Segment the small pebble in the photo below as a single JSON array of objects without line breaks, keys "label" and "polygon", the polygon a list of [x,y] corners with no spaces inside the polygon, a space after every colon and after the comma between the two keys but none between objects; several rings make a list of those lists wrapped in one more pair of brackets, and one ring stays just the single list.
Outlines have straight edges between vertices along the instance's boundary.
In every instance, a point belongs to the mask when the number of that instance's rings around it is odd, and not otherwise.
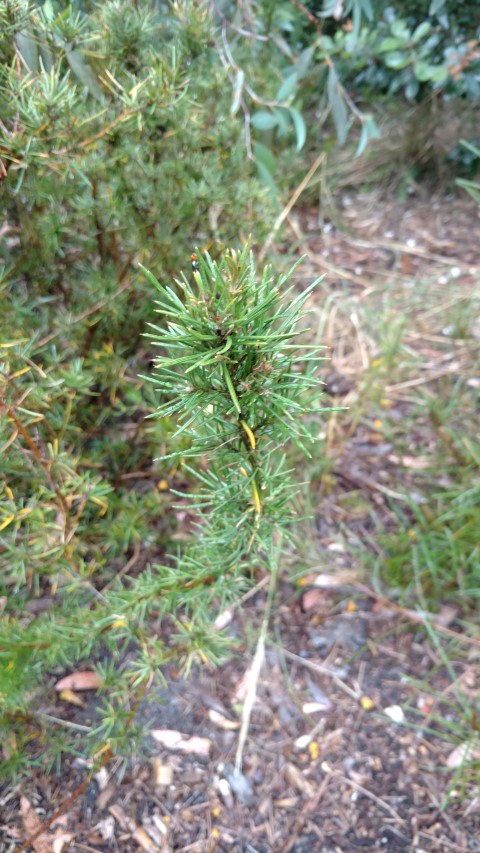
[{"label": "small pebble", "polygon": [[384,712],[386,716],[390,718],[394,722],[399,724],[405,721],[405,716],[402,708],[398,705],[393,705],[388,707],[384,708]]}]

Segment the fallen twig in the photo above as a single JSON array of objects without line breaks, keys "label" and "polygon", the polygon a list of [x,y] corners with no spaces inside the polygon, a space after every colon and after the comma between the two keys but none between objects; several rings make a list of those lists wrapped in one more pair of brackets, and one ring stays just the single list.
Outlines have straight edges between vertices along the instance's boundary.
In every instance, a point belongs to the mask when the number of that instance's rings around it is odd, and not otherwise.
[{"label": "fallen twig", "polygon": [[357,589],[388,608],[393,610],[416,624],[425,625],[426,621],[431,621],[432,626],[439,632],[449,636],[457,640],[480,648],[480,639],[462,634],[442,625],[435,621],[434,614],[422,613],[417,613],[401,606],[383,596],[360,582],[354,584]]}]

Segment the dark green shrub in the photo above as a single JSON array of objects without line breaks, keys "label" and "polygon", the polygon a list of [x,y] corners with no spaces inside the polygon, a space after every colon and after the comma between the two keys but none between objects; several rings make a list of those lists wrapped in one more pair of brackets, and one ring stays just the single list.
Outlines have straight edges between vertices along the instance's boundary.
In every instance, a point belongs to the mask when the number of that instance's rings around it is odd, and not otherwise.
[{"label": "dark green shrub", "polygon": [[[373,116],[381,112],[377,94],[390,96],[401,93],[407,101],[429,102],[432,95],[447,99],[466,98],[476,102],[480,94],[480,29],[474,3],[456,4],[447,0],[433,0],[429,3],[380,3],[375,0],[350,0],[344,3],[327,0],[322,3],[278,4],[277,19],[282,22],[289,60],[285,66],[283,87],[277,91],[277,99],[286,92],[296,103],[296,110],[302,118],[314,110],[322,126],[331,115],[340,144],[345,143],[351,125],[360,123],[361,130],[357,153],[362,153],[370,140],[380,134]],[[260,113],[258,127],[280,138],[292,118],[275,104]],[[298,13],[292,17],[292,4]]]},{"label": "dark green shrub", "polygon": [[[1,568],[0,687],[6,767],[16,770],[29,760],[48,761],[72,745],[70,732],[47,722],[36,700],[45,678],[109,652],[123,660],[121,649],[141,643],[142,627],[124,624],[115,616],[119,592],[107,594],[118,573],[130,568],[135,573],[162,556],[172,532],[171,496],[167,489],[175,475],[169,463],[151,466],[169,434],[170,422],[144,421],[155,405],[153,388],[138,375],[148,373],[151,357],[141,336],[153,314],[149,285],[137,270],[140,259],[163,278],[189,261],[193,245],[208,246],[214,256],[252,231],[260,241],[271,224],[273,209],[270,194],[258,180],[255,163],[247,158],[244,116],[231,115],[231,82],[211,42],[217,31],[204,3],[135,5],[121,0],[83,7],[51,2],[36,4],[0,0],[0,157],[2,205],[0,260],[0,552]],[[122,695],[121,662],[105,674],[105,684]],[[46,731],[57,739],[45,754]],[[248,40],[238,46],[248,56]]]}]

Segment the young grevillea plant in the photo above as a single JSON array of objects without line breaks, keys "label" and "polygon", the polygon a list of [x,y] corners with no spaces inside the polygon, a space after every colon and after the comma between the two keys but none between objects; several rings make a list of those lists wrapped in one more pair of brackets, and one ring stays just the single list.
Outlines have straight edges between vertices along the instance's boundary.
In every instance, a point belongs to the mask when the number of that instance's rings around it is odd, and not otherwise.
[{"label": "young grevillea plant", "polygon": [[212,626],[212,610],[228,606],[250,582],[256,567],[277,565],[279,548],[289,540],[296,516],[292,498],[299,487],[287,465],[285,447],[290,441],[307,454],[318,427],[317,413],[327,410],[317,405],[321,385],[316,375],[323,348],[296,340],[305,330],[299,327],[306,303],[319,280],[297,294],[295,285],[286,283],[298,265],[275,281],[268,266],[258,279],[248,244],[239,254],[229,249],[219,261],[193,255],[191,280],[183,274],[175,289],[159,283],[151,272],[141,267],[159,293],[156,310],[164,322],[146,334],[160,350],[153,379],[164,400],[154,417],[175,418],[178,425],[173,439],[178,448],[169,458],[203,458],[195,470],[185,463],[185,470],[199,483],[190,499],[198,520],[198,537],[177,559],[169,570],[176,608],[184,607],[188,615],[181,629],[190,633],[189,651],[193,652],[192,633],[197,634],[200,659],[211,657],[202,624]]}]

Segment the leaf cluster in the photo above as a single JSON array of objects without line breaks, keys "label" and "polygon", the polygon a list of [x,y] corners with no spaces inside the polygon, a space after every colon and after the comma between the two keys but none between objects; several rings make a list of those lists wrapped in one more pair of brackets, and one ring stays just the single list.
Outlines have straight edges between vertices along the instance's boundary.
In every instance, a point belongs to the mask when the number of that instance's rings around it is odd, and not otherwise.
[{"label": "leaf cluster", "polygon": [[[457,4],[439,3],[423,10],[405,8],[405,4],[393,4],[385,8],[382,4],[368,2],[369,12],[365,9],[351,19],[358,25],[345,29],[337,26],[319,41],[317,59],[326,54],[334,60],[342,81],[350,81],[368,97],[379,91],[391,95],[402,92],[408,100],[420,100],[433,92],[448,98],[457,97],[478,98],[478,69],[480,58],[478,47],[478,26],[476,32],[471,20],[455,24]],[[353,10],[363,4],[354,0]]]},{"label": "leaf cluster", "polygon": [[[446,99],[467,98],[475,102],[479,96],[480,31],[474,2],[459,4],[444,0],[420,3],[393,2],[386,5],[375,0],[349,0],[345,3],[312,1],[305,4],[277,3],[275,16],[268,18],[270,3],[258,17],[259,27],[269,19],[271,27],[275,29],[275,40],[285,57],[280,82],[268,101],[256,103],[251,123],[261,134],[254,147],[261,175],[272,185],[276,169],[275,150],[291,129],[295,130],[297,149],[302,148],[313,128],[329,130],[331,117],[339,145],[345,144],[353,125],[360,125],[360,138],[356,156],[362,154],[370,141],[381,135],[374,115],[379,113],[378,92],[391,98],[401,92],[408,101],[422,101],[434,94]],[[237,77],[240,89],[244,78]]]},{"label": "leaf cluster", "polygon": [[[321,386],[316,375],[323,348],[299,342],[305,306],[318,281],[298,293],[289,281],[296,267],[276,280],[267,266],[258,280],[248,243],[241,252],[227,251],[220,261],[195,256],[191,281],[184,275],[176,282],[177,288],[161,284],[148,269],[143,271],[160,294],[155,306],[165,325],[150,324],[151,331],[146,335],[160,351],[151,380],[164,400],[155,413],[155,418],[175,418],[178,424],[171,441],[180,445],[171,455],[174,459],[200,457],[202,464],[195,470],[187,466],[188,475],[197,479],[198,487],[186,504],[195,512],[197,533],[194,544],[176,559],[174,571],[167,574],[180,589],[176,600],[192,612],[192,620],[200,625],[217,599],[225,606],[257,565],[269,565],[269,555],[281,531],[285,542],[296,517],[292,499],[297,486],[287,465],[285,447],[291,442],[305,452],[315,437],[307,421],[317,424],[319,413],[326,410],[317,404]],[[202,608],[202,596],[206,592],[207,607]],[[224,585],[227,576],[238,583]]]}]

